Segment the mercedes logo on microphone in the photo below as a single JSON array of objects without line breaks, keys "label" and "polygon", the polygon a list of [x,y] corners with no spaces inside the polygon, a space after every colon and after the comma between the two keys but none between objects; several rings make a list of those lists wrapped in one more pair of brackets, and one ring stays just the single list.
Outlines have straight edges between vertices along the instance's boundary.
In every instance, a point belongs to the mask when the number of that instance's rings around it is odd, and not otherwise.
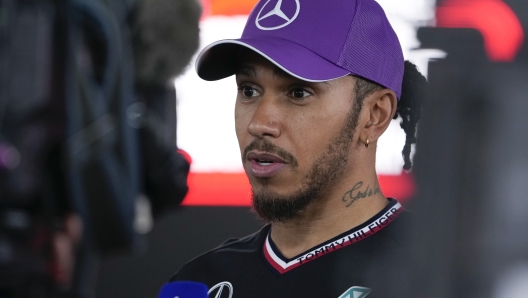
[{"label": "mercedes logo on microphone", "polygon": [[[257,16],[255,20],[255,23],[258,28],[262,30],[276,30],[284,27],[292,23],[297,17],[300,11],[300,5],[299,0],[284,0],[292,2],[295,1],[295,13],[291,8],[290,11],[286,11],[283,7],[283,0],[268,0],[262,7]],[[269,20],[264,26],[263,21],[268,19]],[[270,20],[272,16],[274,19]],[[273,7],[273,2],[275,4]],[[264,10],[266,12],[263,14]]]},{"label": "mercedes logo on microphone", "polygon": [[[212,296],[215,292],[216,289],[216,296],[215,294],[214,298],[232,298],[233,294],[233,287],[231,283],[227,281],[225,281],[217,284],[211,288],[208,292],[209,297],[212,298],[214,297]],[[224,290],[226,290],[225,295],[221,296]]]}]

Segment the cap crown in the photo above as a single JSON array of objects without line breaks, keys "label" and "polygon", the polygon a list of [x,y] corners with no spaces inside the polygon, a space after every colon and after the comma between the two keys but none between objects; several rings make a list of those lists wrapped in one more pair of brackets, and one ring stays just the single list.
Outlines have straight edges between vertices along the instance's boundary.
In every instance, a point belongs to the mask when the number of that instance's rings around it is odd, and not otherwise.
[{"label": "cap crown", "polygon": [[354,74],[371,80],[391,89],[400,97],[404,66],[404,59],[399,41],[382,8],[373,0],[261,0],[252,11],[241,38],[267,36],[285,39],[304,47],[330,62]]}]

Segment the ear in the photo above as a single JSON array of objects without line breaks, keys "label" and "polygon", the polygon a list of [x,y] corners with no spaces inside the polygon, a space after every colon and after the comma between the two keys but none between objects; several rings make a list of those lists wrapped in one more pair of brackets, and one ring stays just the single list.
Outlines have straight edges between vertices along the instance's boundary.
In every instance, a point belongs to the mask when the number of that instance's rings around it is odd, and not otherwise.
[{"label": "ear", "polygon": [[364,108],[365,110],[365,116],[362,120],[361,124],[363,129],[361,131],[360,136],[360,142],[371,144],[376,143],[378,139],[385,131],[389,125],[395,114],[397,109],[397,96],[391,89],[382,89],[374,92],[365,98]]}]

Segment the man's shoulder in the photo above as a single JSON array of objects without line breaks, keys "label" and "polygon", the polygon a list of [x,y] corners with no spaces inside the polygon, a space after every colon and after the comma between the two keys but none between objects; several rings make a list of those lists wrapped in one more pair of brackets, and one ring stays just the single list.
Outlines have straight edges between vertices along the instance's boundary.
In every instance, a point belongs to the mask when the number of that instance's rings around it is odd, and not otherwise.
[{"label": "man's shoulder", "polygon": [[258,245],[259,240],[263,240],[267,235],[271,226],[267,225],[258,231],[254,233],[241,238],[231,238],[222,243],[221,245],[214,249],[209,252],[217,251],[218,252],[230,252],[234,249],[238,250],[239,249],[245,249],[243,248],[250,249],[257,245]]},{"label": "man's shoulder", "polygon": [[219,271],[229,268],[233,269],[233,266],[243,265],[252,259],[260,256],[263,243],[269,231],[269,224],[257,232],[241,238],[232,238],[227,240],[217,247],[191,260],[182,267],[172,276],[171,281],[182,280],[193,280],[204,275]]},{"label": "man's shoulder", "polygon": [[379,233],[384,235],[391,239],[396,248],[410,249],[411,243],[411,239],[413,232],[416,220],[415,216],[416,216],[413,212],[403,209],[402,208],[402,212],[398,215],[396,219],[391,222],[388,226],[383,229],[383,233]]},{"label": "man's shoulder", "polygon": [[350,251],[354,251],[355,254],[367,254],[374,257],[378,254],[388,254],[391,252],[403,251],[402,252],[410,251],[412,247],[412,241],[413,231],[415,224],[415,214],[405,209],[399,202],[394,199],[389,199],[391,204],[381,211],[366,222],[352,230],[353,237],[358,239],[359,245],[351,247]]}]

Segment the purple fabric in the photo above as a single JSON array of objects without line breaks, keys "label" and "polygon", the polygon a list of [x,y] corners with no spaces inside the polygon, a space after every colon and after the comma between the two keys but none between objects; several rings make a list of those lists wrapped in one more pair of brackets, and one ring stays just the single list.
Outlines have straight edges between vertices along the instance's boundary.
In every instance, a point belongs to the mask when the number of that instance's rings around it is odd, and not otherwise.
[{"label": "purple fabric", "polygon": [[362,12],[357,14],[350,29],[346,43],[337,64],[363,77],[367,78],[395,91],[399,99],[401,92],[401,87],[404,69],[404,58],[398,38],[389,23],[381,7],[374,1],[363,0],[358,2],[358,10]]},{"label": "purple fabric", "polygon": [[[373,0],[261,0],[252,11],[247,22],[241,38],[237,40],[225,40],[206,47],[198,57],[197,72],[203,79],[216,80],[234,74],[235,54],[242,45],[258,52],[294,76],[311,81],[322,81],[335,79],[350,74],[361,76],[393,90],[400,97],[404,65],[404,60],[400,44],[381,7]],[[237,44],[227,48],[226,43]]]}]

